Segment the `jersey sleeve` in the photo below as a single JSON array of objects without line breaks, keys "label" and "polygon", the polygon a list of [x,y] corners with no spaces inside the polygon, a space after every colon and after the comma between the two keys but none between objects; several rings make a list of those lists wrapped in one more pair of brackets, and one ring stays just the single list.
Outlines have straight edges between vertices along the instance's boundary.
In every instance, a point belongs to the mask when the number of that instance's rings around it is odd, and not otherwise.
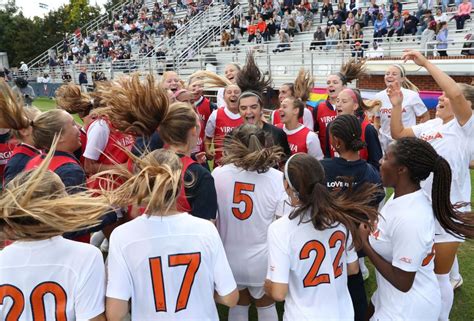
[{"label": "jersey sleeve", "polygon": [[474,136],[474,116],[471,116],[469,120],[462,126],[461,127],[462,131],[463,131],[465,136],[470,139]]},{"label": "jersey sleeve", "polygon": [[381,144],[378,135],[377,131],[373,125],[369,124],[365,130],[365,140],[367,147],[368,154],[368,158],[367,162],[373,166],[379,171],[380,165],[380,161],[383,155]]},{"label": "jersey sleeve", "polygon": [[323,159],[324,157],[320,144],[320,141],[317,135],[313,132],[309,132],[306,138],[306,143],[308,147],[308,154],[314,157],[319,160]]},{"label": "jersey sleeve", "polygon": [[215,226],[210,222],[211,226],[212,232],[210,233],[212,237],[215,252],[214,271],[213,270],[214,276],[215,290],[220,296],[224,296],[229,294],[237,288],[237,284],[236,283],[229,264],[226,255],[222,242]]},{"label": "jersey sleeve", "polygon": [[319,103],[318,105],[314,107],[312,112],[313,120],[313,131],[316,132],[314,133],[319,132],[319,125],[317,117],[318,117],[318,109]]},{"label": "jersey sleeve", "polygon": [[267,240],[268,246],[268,261],[267,278],[273,282],[280,283],[288,284],[289,282],[290,269],[291,265],[290,257],[288,249],[288,244],[285,244],[286,238],[284,234],[279,231],[279,226],[285,218],[281,218],[270,225],[268,232],[268,236]]},{"label": "jersey sleeve", "polygon": [[79,165],[75,164],[65,164],[58,168],[56,172],[65,186],[68,194],[73,194],[81,192],[86,190],[86,176],[83,169]]},{"label": "jersey sleeve", "polygon": [[216,122],[217,114],[217,110],[214,110],[209,117],[209,118],[206,124],[205,133],[206,137],[211,138],[213,138],[215,133]]},{"label": "jersey sleeve", "polygon": [[191,214],[194,216],[209,220],[210,219],[215,219],[217,212],[217,196],[214,181],[214,179],[209,171],[199,164],[193,164],[187,168],[196,176],[193,179],[192,175],[187,172],[185,176],[185,181],[191,181],[196,178],[196,182],[190,187],[185,189],[191,208]]},{"label": "jersey sleeve", "polygon": [[100,120],[93,123],[90,127],[87,132],[87,144],[85,150],[83,154],[84,157],[93,160],[98,160],[102,154],[106,147],[110,134],[110,130],[105,121]]},{"label": "jersey sleeve", "polygon": [[392,265],[404,271],[411,272],[416,272],[421,265],[423,260],[431,250],[428,240],[431,237],[427,234],[430,229],[426,229],[417,222],[412,220],[403,219],[393,225],[392,230],[392,238],[391,242],[393,247],[392,251],[393,253]]},{"label": "jersey sleeve", "polygon": [[430,129],[433,125],[432,121],[426,121],[428,122],[420,123],[411,127],[412,130],[416,138],[418,138],[426,131]]},{"label": "jersey sleeve", "polygon": [[131,275],[129,271],[120,247],[120,241],[117,232],[112,232],[110,240],[109,253],[108,257],[107,274],[108,275],[106,296],[108,297],[127,301],[131,298],[133,285]]},{"label": "jersey sleeve", "polygon": [[275,120],[275,114],[279,111],[277,110],[273,110],[271,114],[271,123],[272,125],[276,125]]},{"label": "jersey sleeve", "polygon": [[307,108],[304,109],[303,118],[303,125],[312,131],[314,130],[314,120],[311,111]]},{"label": "jersey sleeve", "polygon": [[89,320],[103,313],[105,309],[104,305],[105,301],[105,267],[101,253],[98,249],[94,248],[94,253],[92,263],[83,274],[77,285],[77,292],[74,304],[76,316],[76,320]]},{"label": "jersey sleeve", "polygon": [[419,117],[420,116],[426,113],[428,110],[424,103],[420,97],[418,93],[414,93],[414,96],[413,94],[411,105],[415,113],[415,115]]}]

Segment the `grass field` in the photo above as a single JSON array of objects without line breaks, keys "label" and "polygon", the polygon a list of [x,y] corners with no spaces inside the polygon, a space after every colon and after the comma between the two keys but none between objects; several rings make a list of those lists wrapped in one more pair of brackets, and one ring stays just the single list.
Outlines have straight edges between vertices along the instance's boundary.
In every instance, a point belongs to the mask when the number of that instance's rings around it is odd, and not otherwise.
[{"label": "grass field", "polygon": [[[464,284],[459,288],[455,292],[454,304],[451,312],[450,319],[452,321],[474,321],[474,241],[467,241],[461,245],[458,255],[460,264],[460,270],[464,280]],[[375,273],[372,266],[368,264],[370,272],[370,276],[366,283],[366,290],[369,298],[376,288]],[[55,104],[53,99],[42,98],[35,100],[34,105],[43,111],[54,108]],[[221,321],[227,320],[227,309],[224,307],[219,307],[219,313]],[[250,311],[250,321],[256,321],[257,319],[255,308],[252,307]],[[277,307],[281,321],[283,311],[283,305],[278,303]],[[471,170],[471,182],[474,187],[474,172]],[[474,202],[474,197],[471,196],[472,201]],[[77,117],[76,120],[81,121]]]}]

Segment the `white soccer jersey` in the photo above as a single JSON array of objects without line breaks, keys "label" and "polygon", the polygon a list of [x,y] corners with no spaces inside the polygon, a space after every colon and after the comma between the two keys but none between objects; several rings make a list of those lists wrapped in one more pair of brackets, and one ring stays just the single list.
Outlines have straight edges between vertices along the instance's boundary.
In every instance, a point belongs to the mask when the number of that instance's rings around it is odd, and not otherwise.
[{"label": "white soccer jersey", "polygon": [[23,242],[17,241],[0,251],[0,320],[88,320],[97,316],[104,312],[105,288],[105,269],[101,252],[91,245],[64,239],[63,237],[59,236],[44,240]]},{"label": "white soccer jersey", "polygon": [[[403,95],[402,112],[402,122],[405,127],[413,127],[416,123],[416,117],[424,114],[427,110],[427,109],[417,92],[403,88],[401,90]],[[380,121],[379,138],[383,151],[386,151],[389,144],[393,139],[392,139],[390,131],[390,118],[392,110],[392,106],[389,98],[387,94],[387,89],[376,94],[374,98],[380,100],[382,104],[382,106],[376,114],[377,117],[380,117]]]},{"label": "white soccer jersey", "polygon": [[422,190],[395,198],[390,199],[381,210],[381,217],[378,222],[376,231],[369,238],[370,244],[377,253],[394,266],[404,271],[411,272],[416,272],[414,282],[410,290],[406,293],[399,291],[376,270],[377,289],[372,298],[372,302],[376,310],[371,320],[437,320],[440,312],[441,298],[439,287],[434,271],[433,255],[432,251],[434,242],[435,222],[434,216],[430,202]]},{"label": "white soccer jersey", "polygon": [[132,320],[173,320],[218,321],[218,316],[214,299],[214,291],[224,297],[237,288],[220,239],[214,225],[209,221],[194,217],[186,213],[163,217],[143,215],[115,229],[111,236],[108,261],[107,297],[114,298],[127,301],[131,299]]},{"label": "white soccer jersey", "polygon": [[[358,260],[355,250],[347,248],[352,241],[350,234],[342,224],[320,231],[315,229],[311,222],[301,223],[299,217],[291,220],[287,215],[271,224],[268,233],[269,259],[267,277],[271,282],[288,284],[288,292],[285,301],[283,320],[299,321],[354,320],[353,306],[347,285],[347,264]],[[304,222],[310,219],[307,213]]]},{"label": "white soccer jersey", "polygon": [[227,254],[237,284],[245,286],[260,286],[264,285],[267,263],[267,229],[276,216],[283,216],[284,201],[288,199],[283,184],[283,174],[272,168],[268,171],[260,174],[243,170],[230,164],[215,169],[212,173],[216,188],[218,204],[218,211],[217,226]]}]

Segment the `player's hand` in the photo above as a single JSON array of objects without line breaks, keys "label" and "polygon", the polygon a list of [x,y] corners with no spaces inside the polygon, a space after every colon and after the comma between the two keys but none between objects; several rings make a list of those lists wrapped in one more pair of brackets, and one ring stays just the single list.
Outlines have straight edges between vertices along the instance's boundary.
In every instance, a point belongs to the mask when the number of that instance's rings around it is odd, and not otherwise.
[{"label": "player's hand", "polygon": [[369,225],[365,223],[361,223],[358,230],[360,238],[362,242],[362,246],[364,247],[364,246],[369,243],[368,238],[371,232],[371,229]]},{"label": "player's hand", "polygon": [[397,81],[392,82],[394,83],[389,84],[387,91],[387,94],[393,107],[401,107],[403,102],[403,94],[401,90],[401,86],[399,82]]},{"label": "player's hand", "polygon": [[405,49],[404,52],[403,56],[402,54],[402,59],[405,63],[408,60],[412,60],[416,65],[424,67],[428,62],[428,60],[424,57],[422,53],[418,51],[409,49]]},{"label": "player's hand", "polygon": [[205,152],[200,152],[195,154],[196,161],[200,164],[202,164],[206,162],[207,161],[207,157]]},{"label": "player's hand", "polygon": [[207,160],[213,160],[215,156],[215,151],[214,151],[208,150],[210,151],[206,151],[205,153]]}]

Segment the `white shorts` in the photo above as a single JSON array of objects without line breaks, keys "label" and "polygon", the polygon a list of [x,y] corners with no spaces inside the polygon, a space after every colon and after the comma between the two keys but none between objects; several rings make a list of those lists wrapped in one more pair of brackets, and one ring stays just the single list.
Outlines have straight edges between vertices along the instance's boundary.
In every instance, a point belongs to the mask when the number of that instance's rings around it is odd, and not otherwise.
[{"label": "white shorts", "polygon": [[264,286],[255,286],[239,285],[238,283],[237,287],[239,291],[241,291],[245,289],[248,289],[249,292],[253,299],[261,299],[265,294]]},{"label": "white shorts", "polygon": [[461,237],[455,236],[454,236],[449,233],[439,224],[438,220],[435,220],[435,235],[434,242],[435,244],[440,243],[444,243],[459,242],[461,243],[465,241],[465,239]]}]

